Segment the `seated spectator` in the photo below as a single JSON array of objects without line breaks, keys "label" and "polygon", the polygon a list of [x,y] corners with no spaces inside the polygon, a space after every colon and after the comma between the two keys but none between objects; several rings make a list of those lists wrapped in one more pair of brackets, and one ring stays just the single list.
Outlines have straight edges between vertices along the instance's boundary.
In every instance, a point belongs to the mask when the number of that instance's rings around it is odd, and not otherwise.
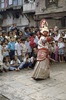
[{"label": "seated spectator", "polygon": [[25,68],[33,68],[34,66],[34,57],[29,58],[29,56],[30,55],[26,54],[24,60],[23,61],[17,69],[18,70]]},{"label": "seated spectator", "polygon": [[13,60],[11,60],[10,65],[10,70],[12,71],[17,69],[21,62],[20,61],[17,57],[18,56],[13,56]]},{"label": "seated spectator", "polygon": [[3,62],[0,62],[0,71],[4,72],[5,70],[5,72],[9,71],[10,66],[9,61],[9,56],[7,56],[3,58]]}]

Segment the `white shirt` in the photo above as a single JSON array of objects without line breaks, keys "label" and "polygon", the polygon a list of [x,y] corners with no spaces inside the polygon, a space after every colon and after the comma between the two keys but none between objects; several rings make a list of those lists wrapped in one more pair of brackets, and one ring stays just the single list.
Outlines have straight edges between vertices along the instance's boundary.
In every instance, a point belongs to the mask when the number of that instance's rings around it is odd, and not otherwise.
[{"label": "white shirt", "polygon": [[20,64],[21,63],[19,59],[16,60],[18,61],[11,60],[10,64],[12,65],[13,64]]},{"label": "white shirt", "polygon": [[25,44],[27,48],[28,52],[29,53],[33,52],[32,51],[30,44],[30,42],[25,41]]},{"label": "white shirt", "polygon": [[65,46],[63,42],[59,42],[58,45],[59,49],[66,47]]},{"label": "white shirt", "polygon": [[25,52],[26,54],[27,50],[27,46],[23,43],[20,44],[20,45],[22,49],[22,52]]},{"label": "white shirt", "polygon": [[[21,48],[20,44],[18,42],[15,43],[15,50],[17,50],[15,51],[15,55],[21,56],[20,55],[23,55],[21,53],[22,48]],[[17,53],[16,52],[17,51]],[[18,54],[17,54],[18,53]]]},{"label": "white shirt", "polygon": [[55,39],[53,40],[58,41],[60,37],[60,34],[59,34],[53,38]]}]

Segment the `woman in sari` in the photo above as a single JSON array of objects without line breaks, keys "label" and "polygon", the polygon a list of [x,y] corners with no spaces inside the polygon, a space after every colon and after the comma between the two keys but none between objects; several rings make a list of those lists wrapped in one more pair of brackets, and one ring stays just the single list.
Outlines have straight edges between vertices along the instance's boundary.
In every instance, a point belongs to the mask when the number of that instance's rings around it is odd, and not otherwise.
[{"label": "woman in sari", "polygon": [[48,26],[45,20],[43,20],[40,27],[41,29],[40,33],[41,31],[41,36],[38,42],[38,51],[37,58],[37,62],[34,69],[33,73],[32,78],[36,80],[39,79],[45,79],[50,77],[50,70],[49,57],[49,43],[51,40],[51,38],[47,35],[49,34],[49,30],[47,26]]}]

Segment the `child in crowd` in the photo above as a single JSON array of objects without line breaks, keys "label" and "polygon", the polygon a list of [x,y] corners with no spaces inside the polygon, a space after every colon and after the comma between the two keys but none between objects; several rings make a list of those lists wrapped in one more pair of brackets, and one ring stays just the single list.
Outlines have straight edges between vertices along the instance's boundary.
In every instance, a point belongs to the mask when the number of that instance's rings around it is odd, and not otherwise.
[{"label": "child in crowd", "polygon": [[55,41],[56,46],[55,51],[55,61],[58,62],[58,49],[59,51],[58,45],[58,41]]},{"label": "child in crowd", "polygon": [[54,40],[51,44],[50,49],[51,58],[55,60],[55,51],[56,45],[55,47],[55,43]]},{"label": "child in crowd", "polygon": [[25,44],[25,42],[26,38],[24,36],[21,40],[20,46],[22,51],[22,61],[24,58],[26,53],[28,52],[27,47]]},{"label": "child in crowd", "polygon": [[37,58],[37,51],[38,53],[37,47],[34,47],[33,50],[32,55],[36,61]]},{"label": "child in crowd", "polygon": [[8,47],[7,43],[8,45],[7,40],[4,40],[2,43],[2,51],[3,57],[10,55],[9,54]]},{"label": "child in crowd", "polygon": [[27,37],[25,42],[26,48],[27,46],[27,51],[29,55],[29,57],[31,57],[32,49],[30,45],[30,41],[29,37]]},{"label": "child in crowd", "polygon": [[33,68],[34,66],[34,57],[29,58],[29,56],[27,52],[26,54],[23,61],[17,69],[18,70],[25,68]]},{"label": "child in crowd", "polygon": [[0,69],[1,67],[0,71],[2,72],[6,71],[5,72],[9,71],[10,64],[9,63],[9,56],[7,56],[3,58],[3,62],[0,62]]},{"label": "child in crowd", "polygon": [[16,37],[15,49],[15,54],[21,62],[22,60],[22,49],[20,43],[20,37],[18,37],[17,39]]},{"label": "child in crowd", "polygon": [[19,36],[21,39],[24,35],[22,31],[19,32]]},{"label": "child in crowd", "polygon": [[15,56],[15,41],[13,37],[10,38],[10,43],[9,41],[8,46],[10,58],[12,61],[14,54]]},{"label": "child in crowd", "polygon": [[9,56],[5,56],[3,59],[3,61],[4,65],[6,65],[9,69],[10,65],[10,57]]},{"label": "child in crowd", "polygon": [[65,45],[64,44],[63,39],[64,38],[60,37],[58,43],[59,53],[58,51],[59,55],[59,62],[64,62],[64,49]]},{"label": "child in crowd", "polygon": [[15,40],[16,40],[17,36],[15,30],[14,30],[12,34]]},{"label": "child in crowd", "polygon": [[21,62],[20,61],[17,57],[18,56],[13,56],[13,60],[11,60],[10,65],[10,69],[11,71],[16,70],[17,70],[17,69]]}]

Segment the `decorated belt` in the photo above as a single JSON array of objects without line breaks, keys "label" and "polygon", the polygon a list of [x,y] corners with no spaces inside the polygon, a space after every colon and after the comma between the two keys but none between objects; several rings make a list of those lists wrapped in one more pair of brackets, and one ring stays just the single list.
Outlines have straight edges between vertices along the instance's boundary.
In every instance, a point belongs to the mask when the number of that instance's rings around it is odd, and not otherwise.
[{"label": "decorated belt", "polygon": [[40,49],[38,51],[37,57],[37,61],[42,61],[46,59],[47,58],[48,58],[49,53],[48,49],[44,48]]}]

